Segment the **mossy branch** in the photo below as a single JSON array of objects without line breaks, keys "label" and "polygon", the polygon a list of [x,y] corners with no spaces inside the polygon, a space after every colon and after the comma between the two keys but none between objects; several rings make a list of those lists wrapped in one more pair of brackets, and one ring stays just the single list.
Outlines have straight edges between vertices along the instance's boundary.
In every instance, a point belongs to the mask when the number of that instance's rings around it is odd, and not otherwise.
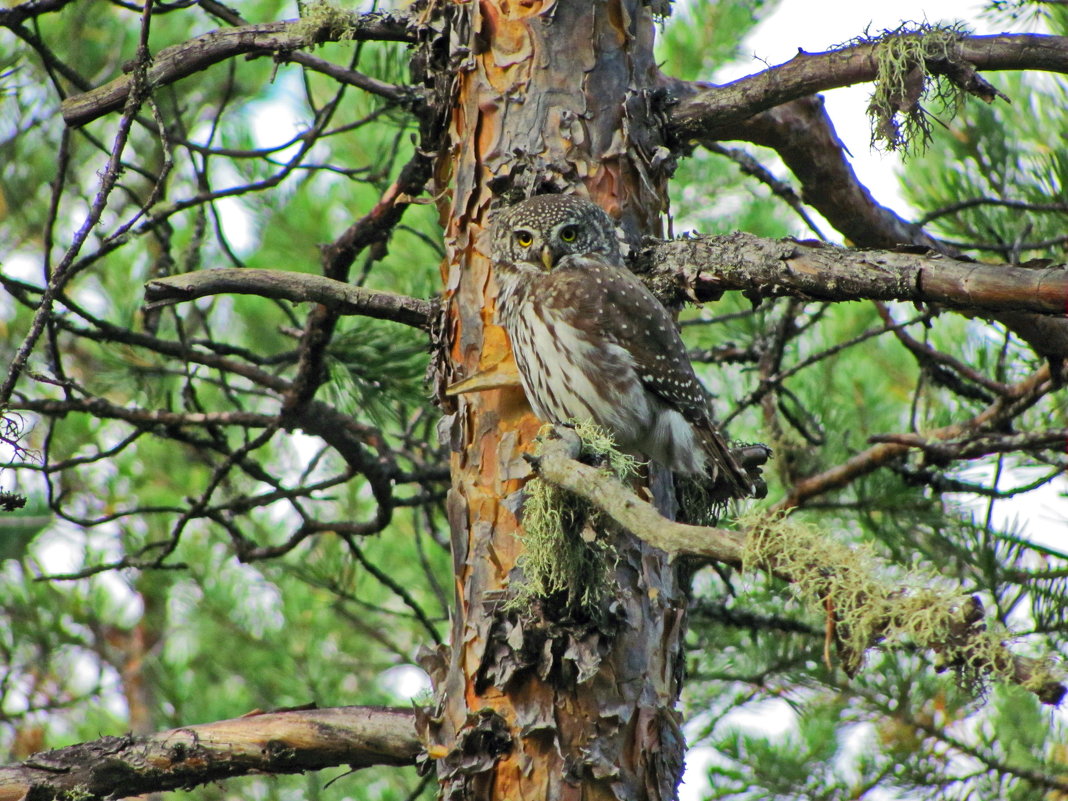
[{"label": "mossy branch", "polygon": [[681,524],[665,518],[605,471],[576,461],[581,444],[575,432],[557,426],[542,436],[532,464],[541,478],[585,499],[639,538],[676,556],[703,556],[750,570],[761,570],[789,582],[805,602],[831,616],[840,658],[848,674],[860,668],[865,651],[877,644],[888,648],[900,643],[936,652],[938,671],[953,668],[972,678],[992,678],[1020,685],[1048,704],[1058,704],[1068,690],[1050,658],[1035,659],[1014,655],[1005,644],[1010,635],[984,620],[982,605],[977,598],[961,594],[936,575],[913,573],[898,581],[899,570],[867,550],[849,547],[783,515],[752,512],[739,520],[740,531]]}]

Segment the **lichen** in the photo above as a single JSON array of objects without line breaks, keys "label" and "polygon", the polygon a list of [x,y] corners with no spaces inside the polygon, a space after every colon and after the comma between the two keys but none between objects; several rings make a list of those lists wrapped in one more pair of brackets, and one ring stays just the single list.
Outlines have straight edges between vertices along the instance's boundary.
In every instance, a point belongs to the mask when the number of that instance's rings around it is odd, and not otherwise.
[{"label": "lichen", "polygon": [[868,106],[868,113],[872,123],[872,146],[883,145],[889,150],[907,151],[918,143],[923,150],[931,140],[931,115],[921,102],[933,97],[940,102],[943,113],[953,117],[964,96],[964,92],[947,79],[930,71],[929,62],[953,62],[959,59],[957,43],[968,33],[960,23],[950,26],[931,25],[927,23],[905,23],[874,38],[862,37],[849,44],[874,44],[874,55],[877,65],[875,89]]},{"label": "lichen", "polygon": [[[978,687],[986,677],[1014,681],[1014,659],[1005,645],[1009,635],[998,625],[983,619],[978,601],[962,594],[932,571],[911,570],[905,577],[893,570],[866,545],[847,545],[831,540],[811,526],[789,518],[785,513],[772,515],[754,510],[738,520],[738,526],[748,532],[742,567],[748,570],[770,571],[790,581],[794,593],[815,613],[833,616],[839,656],[847,673],[855,673],[869,649],[879,643],[908,645],[938,653],[940,666],[954,668],[968,686]],[[1038,660],[1026,684],[1041,688],[1058,678],[1049,660]]]},{"label": "lichen", "polygon": [[[527,482],[520,537],[526,548],[519,560],[523,578],[513,584],[508,609],[525,611],[535,599],[559,598],[567,611],[580,611],[592,618],[598,618],[609,591],[609,577],[616,560],[612,547],[600,533],[607,521],[596,508],[580,498],[538,478]],[[582,443],[580,458],[601,463],[604,469],[622,481],[632,477],[637,473],[638,461],[618,450],[610,433],[593,423],[575,422],[573,426]]]},{"label": "lichen", "polygon": [[313,0],[303,5],[300,20],[293,25],[292,31],[296,36],[314,41],[324,38],[329,41],[341,41],[354,39],[353,13],[338,7],[325,0]]}]

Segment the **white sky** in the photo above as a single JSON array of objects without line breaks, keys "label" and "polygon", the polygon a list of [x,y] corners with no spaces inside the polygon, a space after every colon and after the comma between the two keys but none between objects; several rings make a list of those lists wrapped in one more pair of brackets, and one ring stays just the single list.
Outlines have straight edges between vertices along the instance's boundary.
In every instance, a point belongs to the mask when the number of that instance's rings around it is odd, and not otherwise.
[{"label": "white sky", "polygon": [[[787,61],[796,55],[799,48],[809,52],[821,52],[864,33],[866,28],[873,34],[896,27],[903,21],[938,23],[966,22],[969,30],[977,34],[1000,32],[978,16],[983,3],[967,0],[899,0],[893,3],[847,2],[837,0],[783,0],[778,10],[760,24],[744,42],[743,51],[752,53],[752,60],[741,60],[722,69],[711,79],[718,83],[730,81]],[[870,189],[878,202],[908,217],[909,210],[902,199],[894,173],[901,163],[900,155],[871,150],[870,127],[865,111],[872,89],[870,83],[824,92],[826,107],[840,137],[852,155],[854,168],[861,182]]]}]

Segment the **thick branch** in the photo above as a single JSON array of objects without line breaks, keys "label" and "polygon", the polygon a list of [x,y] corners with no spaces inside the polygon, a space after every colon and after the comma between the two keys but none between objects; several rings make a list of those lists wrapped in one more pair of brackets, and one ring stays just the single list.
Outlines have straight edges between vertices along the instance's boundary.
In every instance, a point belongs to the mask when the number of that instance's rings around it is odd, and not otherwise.
[{"label": "thick branch", "polygon": [[[801,52],[788,62],[721,86],[694,84],[679,84],[675,90],[690,93],[671,110],[669,126],[673,135],[682,142],[706,137],[719,128],[733,125],[757,113],[796,99],[825,90],[874,80],[878,70],[876,55],[880,42],[868,42],[818,54]],[[958,44],[958,58],[980,70],[1007,69],[1034,69],[1068,73],[1068,38],[1033,34],[1000,34],[962,38]],[[940,64],[928,62],[928,68],[937,74]]]},{"label": "thick branch", "polygon": [[389,292],[366,289],[318,275],[265,269],[219,268],[154,279],[145,284],[145,297],[151,307],[188,301],[211,295],[226,294],[248,294],[297,302],[314,302],[326,306],[339,315],[359,315],[394,321],[426,330],[434,316],[436,301],[414,298]]},{"label": "thick branch", "polygon": [[[800,536],[786,524],[758,520],[742,532],[682,524],[668,520],[603,470],[576,461],[582,443],[571,429],[555,428],[550,435],[542,437],[532,463],[540,477],[585,499],[636,536],[670,554],[707,557],[733,565],[759,569],[797,585],[803,593],[819,596],[806,600],[840,604],[839,613],[858,597],[871,612],[865,619],[870,630],[864,632],[861,651],[901,632],[909,632],[916,646],[938,652],[941,666],[953,666],[991,674],[1025,687],[1047,704],[1057,704],[1067,691],[1046,660],[1016,656],[986,629],[978,599],[928,591],[920,581],[909,587],[888,585],[882,577],[885,571],[874,559],[853,558],[854,550],[807,531]],[[916,613],[917,603],[926,607],[927,626],[913,630],[907,620]],[[847,670],[860,665],[860,652],[844,663]],[[839,639],[840,651],[848,650],[855,642]],[[854,598],[836,597],[846,587]]]},{"label": "thick branch", "polygon": [[261,713],[213,723],[183,727],[146,736],[105,737],[99,740],[36,754],[20,764],[0,768],[0,801],[47,801],[64,798],[111,799],[194,786],[221,779],[255,773],[296,773],[342,765],[360,768],[375,765],[412,765],[422,747],[416,732],[414,710],[373,707],[344,707],[328,709]]},{"label": "thick branch", "polygon": [[[185,42],[162,49],[155,57],[147,73],[147,82],[150,87],[164,86],[234,56],[249,53],[286,52],[324,42],[344,40],[375,40],[413,42],[406,17],[399,13],[376,13],[346,14],[344,18],[330,16],[317,23],[313,18],[258,24],[214,31]],[[72,96],[63,101],[61,109],[64,120],[70,126],[80,126],[122,107],[133,83],[132,75],[125,75],[89,92]]]},{"label": "thick branch", "polygon": [[[877,202],[858,180],[819,97],[806,97],[758,114],[731,129],[725,135],[774,148],[801,183],[803,200],[815,208],[855,246],[888,248],[906,244],[928,247],[947,256],[956,257],[961,255],[957,249],[928,235],[921,226],[908,222]],[[1007,325],[1039,354],[1058,361],[1068,356],[1068,320],[1018,311],[999,311],[987,315]]]},{"label": "thick branch", "polygon": [[[820,96],[808,96],[755,115],[726,132],[729,138],[747,141],[774,149],[800,183],[803,201],[817,210],[854,246],[890,248],[903,244],[925,246],[949,256],[960,256],[959,252],[928,235],[919,225],[908,222],[875,200],[868,189],[858,179]],[[701,139],[702,144],[715,144],[715,138]]]},{"label": "thick branch", "polygon": [[718,298],[724,290],[742,290],[756,297],[784,295],[834,301],[866,299],[932,302],[960,309],[1003,312],[1017,310],[1064,315],[1068,296],[1068,268],[1036,269],[958,261],[940,256],[883,250],[855,251],[816,243],[763,239],[744,232],[724,236],[689,238],[654,244],[642,254],[651,262],[653,274],[678,286],[682,294],[700,301]]}]

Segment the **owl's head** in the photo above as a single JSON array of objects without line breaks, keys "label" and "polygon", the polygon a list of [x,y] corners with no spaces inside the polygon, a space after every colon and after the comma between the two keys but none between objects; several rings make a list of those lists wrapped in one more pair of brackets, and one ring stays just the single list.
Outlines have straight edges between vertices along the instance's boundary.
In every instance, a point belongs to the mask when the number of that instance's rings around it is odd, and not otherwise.
[{"label": "owl's head", "polygon": [[531,265],[540,269],[551,270],[563,257],[574,254],[601,254],[619,260],[619,246],[613,223],[603,210],[587,200],[571,195],[539,195],[499,212],[494,225],[493,246],[493,260],[511,262],[517,265]]}]

